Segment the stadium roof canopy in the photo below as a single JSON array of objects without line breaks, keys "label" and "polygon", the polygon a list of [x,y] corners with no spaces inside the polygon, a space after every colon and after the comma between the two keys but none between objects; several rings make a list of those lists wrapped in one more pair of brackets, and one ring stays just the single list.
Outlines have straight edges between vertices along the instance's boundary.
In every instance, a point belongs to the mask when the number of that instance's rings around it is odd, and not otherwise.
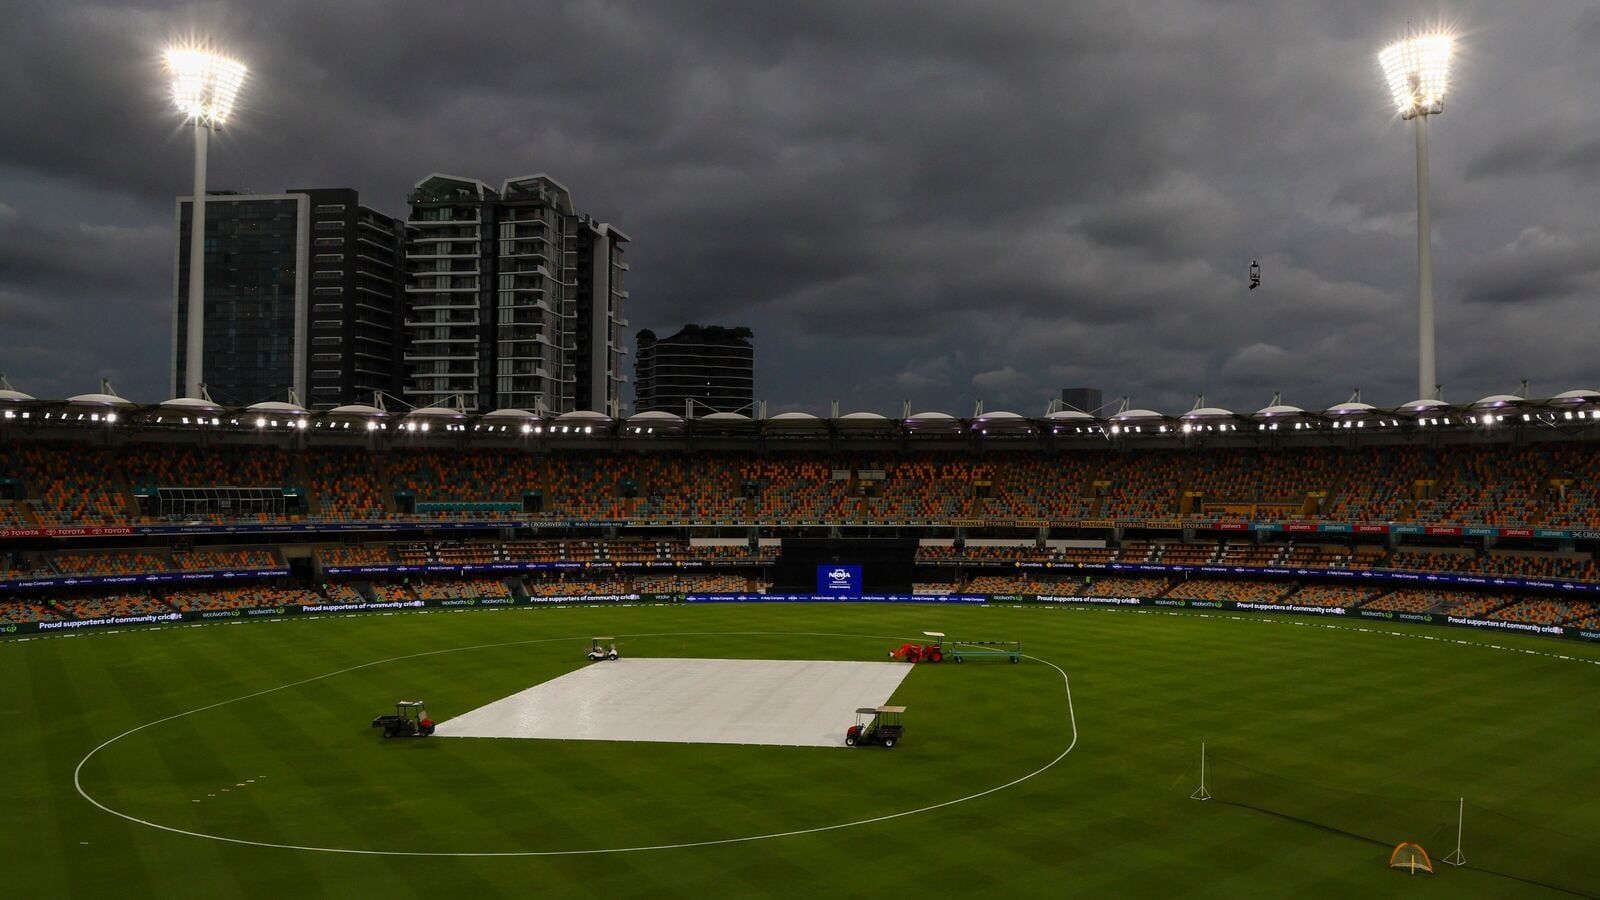
[{"label": "stadium roof canopy", "polygon": [[824,433],[830,429],[830,423],[826,420],[806,412],[784,412],[759,422],[764,431],[793,436],[800,435]]},{"label": "stadium roof canopy", "polygon": [[1448,409],[1450,405],[1443,401],[1434,399],[1422,398],[1405,403],[1395,409],[1396,413],[1404,415],[1424,415],[1430,412],[1443,409]]},{"label": "stadium roof canopy", "polygon": [[536,413],[521,408],[503,408],[486,413],[479,418],[481,422],[528,422],[541,420]]},{"label": "stadium roof canopy", "polygon": [[1282,404],[1268,406],[1256,411],[1252,417],[1258,419],[1267,419],[1304,417],[1310,414],[1305,410],[1297,406]]},{"label": "stadium roof canopy", "polygon": [[1238,415],[1232,411],[1218,407],[1198,407],[1181,415],[1179,419],[1190,421],[1224,419],[1235,419]]},{"label": "stadium roof canopy", "polygon": [[1474,408],[1483,409],[1521,406],[1528,403],[1527,399],[1519,396],[1506,394],[1487,395],[1470,405]]},{"label": "stadium roof canopy", "polygon": [[1008,411],[994,411],[980,414],[971,420],[972,428],[982,434],[1028,434],[1035,431],[1035,426],[1033,421],[1017,413]]},{"label": "stadium roof canopy", "polygon": [[119,407],[131,407],[135,405],[132,401],[112,393],[88,393],[69,397],[63,402],[67,405],[80,406]]},{"label": "stadium roof canopy", "polygon": [[374,406],[363,404],[349,404],[334,408],[323,414],[330,418],[370,419],[380,420],[388,418],[390,414],[385,410]]},{"label": "stadium roof canopy", "polygon": [[268,414],[279,414],[289,416],[308,416],[310,412],[297,404],[283,401],[265,401],[245,407],[245,411],[250,412]]},{"label": "stadium roof canopy", "polygon": [[1325,411],[1325,415],[1333,417],[1369,416],[1379,414],[1380,410],[1371,404],[1359,401],[1350,401],[1332,406]]},{"label": "stadium roof canopy", "polygon": [[959,433],[965,429],[961,420],[949,414],[936,411],[926,411],[908,416],[903,423],[905,430],[909,433],[924,435]]},{"label": "stadium roof canopy", "polygon": [[1579,403],[1600,403],[1600,391],[1585,389],[1577,389],[1562,392],[1549,399],[1550,404],[1565,405]]},{"label": "stadium roof canopy", "polygon": [[1600,425],[1600,390],[1575,389],[1541,400],[1499,393],[1468,404],[1451,404],[1435,399],[1416,400],[1390,409],[1361,402],[1358,395],[1320,412],[1278,402],[1249,414],[1204,404],[1182,413],[1167,414],[1147,408],[1127,409],[1105,417],[1070,408],[1031,416],[1004,409],[965,418],[930,409],[898,419],[863,410],[831,418],[791,411],[764,419],[726,411],[688,418],[666,411],[649,411],[618,419],[590,409],[554,415],[514,408],[476,414],[457,407],[425,407],[402,413],[386,410],[380,405],[353,404],[311,412],[293,402],[269,401],[245,407],[224,407],[205,399],[181,398],[141,405],[117,395],[107,384],[97,393],[43,401],[0,383],[0,422],[7,427],[47,426],[235,430],[266,434],[312,429],[317,436],[378,438],[403,435],[408,444],[429,444],[463,432],[485,441],[555,441],[718,438],[722,439],[837,440],[879,442],[901,440],[958,442],[1003,439],[1070,443],[1076,441],[1134,443],[1211,441],[1255,423],[1253,438],[1238,434],[1239,442],[1313,437],[1326,431],[1364,430],[1366,434],[1401,428],[1501,430],[1515,423],[1569,428]]},{"label": "stadium roof canopy", "polygon": [[670,412],[657,410],[643,412],[632,415],[625,420],[627,431],[636,434],[675,434],[685,431],[685,421],[682,417]]},{"label": "stadium roof canopy", "polygon": [[221,412],[224,408],[209,400],[202,398],[178,397],[161,402],[157,407],[164,410],[215,413]]}]

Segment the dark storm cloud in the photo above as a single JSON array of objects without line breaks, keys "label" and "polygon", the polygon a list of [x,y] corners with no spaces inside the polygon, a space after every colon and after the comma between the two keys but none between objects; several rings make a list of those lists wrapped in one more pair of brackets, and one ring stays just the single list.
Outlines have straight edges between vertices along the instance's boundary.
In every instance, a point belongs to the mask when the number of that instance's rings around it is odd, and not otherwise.
[{"label": "dark storm cloud", "polygon": [[[1394,119],[1375,70],[1376,47],[1436,10],[1405,2],[934,2],[492,2],[52,3],[0,0],[0,116],[25,125],[0,132],[0,368],[36,394],[86,388],[107,371],[124,376],[123,390],[149,399],[163,392],[171,302],[171,197],[188,191],[188,145],[165,106],[154,54],[169,38],[214,33],[253,68],[236,123],[213,144],[211,184],[271,191],[292,185],[354,185],[376,206],[400,213],[407,188],[432,170],[499,180],[547,171],[571,188],[578,206],[628,231],[632,324],[666,331],[688,321],[752,325],[758,338],[758,393],[780,409],[937,407],[967,413],[974,400],[1035,412],[1064,383],[1090,383],[1149,407],[1183,409],[1201,392],[1209,402],[1255,408],[1279,388],[1303,406],[1335,403],[1356,385],[1380,403],[1413,399],[1414,207],[1411,130]],[[1600,329],[1592,267],[1600,213],[1571,195],[1595,183],[1599,17],[1585,0],[1542,1],[1535,10],[1480,0],[1456,6],[1451,23],[1464,34],[1460,74],[1446,114],[1433,125],[1441,371],[1456,393],[1487,393],[1518,377],[1600,383],[1595,354],[1567,336]],[[1244,291],[1244,266],[1258,257],[1267,275],[1262,291]]]}]

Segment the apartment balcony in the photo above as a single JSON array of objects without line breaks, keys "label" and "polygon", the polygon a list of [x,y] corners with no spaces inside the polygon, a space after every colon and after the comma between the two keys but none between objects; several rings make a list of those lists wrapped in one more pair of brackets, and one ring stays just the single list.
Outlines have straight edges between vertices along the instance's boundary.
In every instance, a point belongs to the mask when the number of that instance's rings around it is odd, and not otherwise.
[{"label": "apartment balcony", "polygon": [[408,252],[407,257],[408,262],[419,261],[471,260],[475,262],[480,259],[480,254],[476,248],[458,251],[434,252],[436,248],[429,248]]},{"label": "apartment balcony", "polygon": [[481,323],[475,318],[471,319],[453,319],[445,321],[415,320],[409,318],[403,321],[403,327],[408,330],[426,328],[478,329]]}]

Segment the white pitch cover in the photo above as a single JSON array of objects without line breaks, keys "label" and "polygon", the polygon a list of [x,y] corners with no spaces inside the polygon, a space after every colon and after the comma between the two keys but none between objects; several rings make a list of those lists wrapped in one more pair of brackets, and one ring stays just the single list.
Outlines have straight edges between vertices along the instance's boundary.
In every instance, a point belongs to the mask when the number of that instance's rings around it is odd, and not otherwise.
[{"label": "white pitch cover", "polygon": [[597,662],[438,724],[436,736],[842,747],[845,730],[855,721],[855,709],[885,704],[914,666],[905,663],[771,660],[631,658]]}]

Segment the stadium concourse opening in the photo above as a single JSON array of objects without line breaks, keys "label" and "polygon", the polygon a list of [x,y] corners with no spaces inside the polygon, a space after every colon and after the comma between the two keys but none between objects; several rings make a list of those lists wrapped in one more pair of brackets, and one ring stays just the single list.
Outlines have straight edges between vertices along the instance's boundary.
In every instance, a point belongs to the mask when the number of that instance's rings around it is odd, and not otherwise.
[{"label": "stadium concourse opening", "polygon": [[773,590],[779,593],[813,593],[817,587],[817,567],[836,564],[861,566],[861,592],[868,594],[910,594],[913,590],[918,542],[916,538],[785,538],[782,553],[773,569]]}]

